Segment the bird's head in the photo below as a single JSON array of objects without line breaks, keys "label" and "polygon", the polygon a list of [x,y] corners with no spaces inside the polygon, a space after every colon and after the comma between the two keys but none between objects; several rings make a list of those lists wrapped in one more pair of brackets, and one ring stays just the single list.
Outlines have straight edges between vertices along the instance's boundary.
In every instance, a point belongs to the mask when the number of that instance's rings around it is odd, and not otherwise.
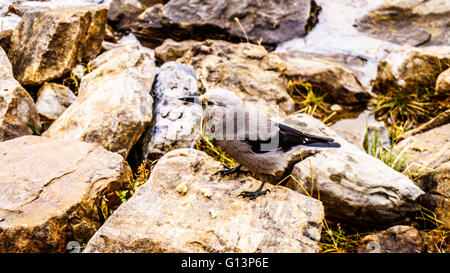
[{"label": "bird's head", "polygon": [[212,116],[213,113],[218,112],[223,112],[224,114],[226,108],[240,106],[244,104],[241,98],[232,92],[225,89],[220,88],[216,88],[208,91],[204,94],[200,96],[194,96],[179,98],[180,100],[193,103],[197,103],[201,105],[205,116],[206,117]]}]

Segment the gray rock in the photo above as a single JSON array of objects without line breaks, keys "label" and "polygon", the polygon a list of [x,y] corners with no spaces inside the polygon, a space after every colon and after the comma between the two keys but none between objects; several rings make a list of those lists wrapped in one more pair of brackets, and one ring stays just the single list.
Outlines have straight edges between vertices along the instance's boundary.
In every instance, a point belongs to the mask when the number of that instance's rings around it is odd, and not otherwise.
[{"label": "gray rock", "polygon": [[96,145],[76,140],[57,140],[34,136],[25,136],[0,143],[0,211],[0,252],[65,252],[68,241],[75,240],[81,244],[86,242],[100,226],[102,220],[99,208],[102,198],[107,199],[109,208],[121,203],[114,192],[126,187],[133,179],[131,169],[121,156],[107,151]]},{"label": "gray rock", "polygon": [[355,145],[349,143],[319,121],[305,114],[301,114],[286,117],[283,121],[288,125],[310,134],[327,136],[332,138],[343,146],[337,149],[329,149],[313,148],[315,153],[296,164],[292,172],[294,179],[288,181],[287,186],[300,192],[319,194],[325,208],[327,219],[334,220],[341,223],[349,223],[356,226],[369,227],[391,225],[400,221],[407,222],[407,214],[418,210],[416,199],[425,193],[404,175],[394,170],[379,160],[358,149]]},{"label": "gray rock", "polygon": [[46,82],[39,90],[37,96],[36,107],[38,112],[42,118],[50,122],[55,120],[75,101],[76,97],[71,90],[67,87],[63,85],[54,83],[50,83]]},{"label": "gray rock", "polygon": [[256,189],[260,182],[249,177],[233,180],[213,174],[223,167],[203,152],[191,149],[178,149],[168,153],[158,161],[151,174],[149,181],[138,189],[133,197],[119,207],[91,239],[83,252],[317,252],[324,214],[321,202],[283,187],[267,186],[272,192],[255,200],[244,199],[236,196],[243,190]]},{"label": "gray rock", "polygon": [[356,25],[358,30],[377,38],[400,44],[405,44],[413,46],[425,45],[447,45],[450,39],[450,35],[448,29],[448,19],[450,15],[450,5],[448,1],[444,0],[388,0],[378,7],[371,11],[363,17],[357,20]]},{"label": "gray rock", "polygon": [[153,22],[160,22],[156,24],[139,20],[137,26],[141,29],[146,29],[140,33],[152,39],[155,33],[154,29],[159,30],[161,24],[166,31],[171,31],[171,35],[178,36],[185,39],[194,35],[209,38],[213,32],[216,38],[220,37],[225,39],[234,38],[256,42],[260,41],[269,44],[274,44],[289,40],[296,37],[303,36],[313,27],[316,22],[315,17],[319,8],[310,0],[284,0],[280,1],[270,0],[226,0],[218,2],[214,0],[197,1],[189,0],[171,0],[161,7],[158,16],[150,16]]},{"label": "gray rock", "polygon": [[201,117],[201,110],[199,105],[182,103],[178,98],[190,96],[199,95],[195,74],[194,67],[174,62],[168,62],[161,67],[156,77],[152,92],[155,101],[154,106],[152,126],[144,135],[142,140],[143,146],[143,158],[156,159],[173,149],[190,147],[193,142],[195,137],[199,132]]},{"label": "gray rock", "polygon": [[102,54],[88,64],[92,71],[82,78],[77,98],[72,104],[50,127],[43,135],[54,138],[76,139],[99,144],[108,150],[121,154],[125,159],[129,152],[145,130],[149,126],[152,119],[152,112],[153,100],[150,94],[155,75],[155,69],[151,50],[134,43],[129,43],[108,51]]},{"label": "gray rock", "polygon": [[436,82],[436,95],[443,96],[447,96],[448,98],[450,91],[450,68],[448,68],[438,76],[438,78]]}]

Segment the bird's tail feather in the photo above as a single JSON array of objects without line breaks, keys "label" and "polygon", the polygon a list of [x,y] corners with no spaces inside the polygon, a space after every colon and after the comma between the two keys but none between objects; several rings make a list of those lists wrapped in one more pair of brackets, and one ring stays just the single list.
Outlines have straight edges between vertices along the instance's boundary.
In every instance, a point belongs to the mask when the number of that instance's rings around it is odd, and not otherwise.
[{"label": "bird's tail feather", "polygon": [[302,145],[305,146],[312,147],[327,148],[340,148],[341,146],[340,144],[335,142],[329,141],[327,142],[313,142],[305,144]]}]

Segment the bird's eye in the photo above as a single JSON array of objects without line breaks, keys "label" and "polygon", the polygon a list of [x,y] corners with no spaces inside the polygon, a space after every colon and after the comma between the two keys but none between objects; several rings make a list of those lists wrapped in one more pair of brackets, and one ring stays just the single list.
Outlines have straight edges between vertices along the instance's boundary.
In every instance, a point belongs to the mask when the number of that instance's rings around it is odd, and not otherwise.
[{"label": "bird's eye", "polygon": [[215,104],[211,101],[208,101],[207,104],[208,106],[212,106]]}]

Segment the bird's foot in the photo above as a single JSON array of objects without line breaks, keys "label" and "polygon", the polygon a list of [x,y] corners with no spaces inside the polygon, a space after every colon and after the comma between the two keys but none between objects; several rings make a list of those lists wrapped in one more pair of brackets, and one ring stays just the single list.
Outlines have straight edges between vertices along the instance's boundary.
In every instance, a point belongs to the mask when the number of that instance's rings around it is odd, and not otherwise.
[{"label": "bird's foot", "polygon": [[245,191],[241,192],[238,196],[241,196],[245,198],[247,197],[251,200],[253,200],[260,196],[265,195],[266,195],[267,192],[269,192],[271,191],[267,189],[267,190],[258,189],[258,190],[251,192],[253,191]]},{"label": "bird's foot", "polygon": [[230,175],[235,173],[239,175],[242,174],[246,174],[250,172],[248,171],[239,169],[242,167],[242,164],[240,164],[235,167],[231,168],[224,165],[225,168],[226,169],[217,171],[214,175],[219,174],[226,176],[226,175]]}]

